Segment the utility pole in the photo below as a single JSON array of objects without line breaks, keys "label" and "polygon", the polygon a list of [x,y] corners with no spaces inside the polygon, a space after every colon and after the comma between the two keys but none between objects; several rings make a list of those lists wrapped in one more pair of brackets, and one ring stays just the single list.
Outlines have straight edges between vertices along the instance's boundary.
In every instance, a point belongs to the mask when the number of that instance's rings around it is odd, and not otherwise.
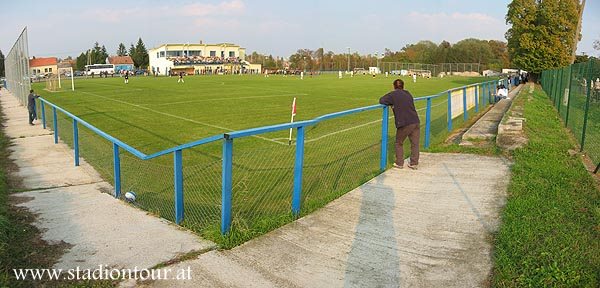
[{"label": "utility pole", "polygon": [[348,51],[348,58],[347,67],[347,71],[350,72],[350,47],[347,47]]},{"label": "utility pole", "polygon": [[586,0],[582,0],[580,4],[579,14],[576,31],[575,32],[573,38],[573,42],[571,59],[570,63],[573,64],[575,61],[576,55],[577,45],[579,41],[579,37],[581,29],[582,17],[582,16],[584,9]]}]

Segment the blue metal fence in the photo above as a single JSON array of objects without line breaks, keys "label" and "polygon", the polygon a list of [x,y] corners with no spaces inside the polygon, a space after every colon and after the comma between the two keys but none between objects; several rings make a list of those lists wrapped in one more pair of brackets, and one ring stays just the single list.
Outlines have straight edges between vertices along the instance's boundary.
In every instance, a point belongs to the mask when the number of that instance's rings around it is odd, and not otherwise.
[{"label": "blue metal fence", "polygon": [[[62,108],[43,98],[38,98],[41,102],[52,107],[54,142],[58,143],[58,131],[57,110],[72,119],[73,129],[73,146],[75,162],[75,166],[79,166],[79,125],[84,126],[113,144],[114,196],[118,198],[121,194],[121,166],[120,151],[123,150],[142,160],[147,160],[170,154],[173,155],[173,175],[175,222],[179,225],[185,218],[184,203],[183,151],[190,148],[222,140],[221,203],[221,233],[226,235],[230,230],[232,219],[232,205],[233,151],[235,139],[243,138],[283,130],[296,129],[297,135],[295,149],[295,157],[293,171],[293,189],[291,193],[291,213],[296,216],[300,214],[302,203],[305,134],[306,128],[331,119],[340,118],[367,111],[382,109],[381,130],[381,142],[379,171],[384,171],[388,166],[389,110],[387,106],[377,104],[329,114],[318,117],[311,120],[268,126],[225,133],[205,138],[147,155],[118,139],[108,134]],[[492,103],[494,87],[499,80],[493,80],[451,89],[435,95],[415,98],[415,102],[426,101],[424,146],[425,150],[430,147],[431,143],[432,104],[433,100],[447,95],[448,108],[447,121],[447,128],[450,132],[453,126],[452,122],[457,115],[452,115],[452,91],[462,91],[462,112],[464,121],[468,119],[467,89],[475,87],[475,112],[480,111],[479,98],[480,96],[484,107]],[[41,110],[43,127],[46,128],[46,112],[42,103]]]}]

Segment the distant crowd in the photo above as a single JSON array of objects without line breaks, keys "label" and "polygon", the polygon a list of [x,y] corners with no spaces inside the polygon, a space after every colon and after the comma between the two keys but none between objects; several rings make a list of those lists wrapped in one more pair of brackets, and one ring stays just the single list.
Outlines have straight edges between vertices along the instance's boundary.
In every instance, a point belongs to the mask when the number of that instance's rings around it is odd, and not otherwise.
[{"label": "distant crowd", "polygon": [[229,58],[216,57],[190,56],[192,57],[167,57],[167,59],[173,62],[175,66],[182,65],[208,64],[240,64],[242,60],[238,57],[227,57]]}]

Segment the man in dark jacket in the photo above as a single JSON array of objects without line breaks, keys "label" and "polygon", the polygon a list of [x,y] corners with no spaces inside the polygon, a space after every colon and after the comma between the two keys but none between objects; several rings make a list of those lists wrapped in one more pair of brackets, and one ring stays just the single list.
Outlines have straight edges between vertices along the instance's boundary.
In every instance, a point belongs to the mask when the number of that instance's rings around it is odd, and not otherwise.
[{"label": "man in dark jacket", "polygon": [[28,96],[28,100],[27,104],[29,117],[29,123],[30,125],[34,125],[33,122],[34,119],[37,119],[36,111],[35,106],[35,99],[40,97],[39,95],[35,95],[34,92],[33,88],[31,91],[30,89],[30,93]]},{"label": "man in dark jacket", "polygon": [[403,168],[404,161],[403,156],[403,144],[406,138],[408,137],[411,143],[411,151],[410,160],[408,167],[416,170],[418,165],[419,159],[420,122],[414,103],[413,97],[408,91],[404,90],[404,83],[400,78],[393,81],[394,91],[392,91],[380,98],[380,104],[391,106],[395,117],[396,135],[395,149],[396,153],[396,160],[393,167],[399,168]]}]

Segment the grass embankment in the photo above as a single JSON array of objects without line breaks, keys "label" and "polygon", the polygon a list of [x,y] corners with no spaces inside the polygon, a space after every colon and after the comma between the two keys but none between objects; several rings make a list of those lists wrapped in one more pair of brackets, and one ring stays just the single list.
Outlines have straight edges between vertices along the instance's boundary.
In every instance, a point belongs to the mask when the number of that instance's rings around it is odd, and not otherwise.
[{"label": "grass embankment", "polygon": [[579,157],[569,155],[568,150],[575,149],[555,110],[542,90],[537,88],[525,104],[524,116],[527,120],[525,127],[529,142],[524,148],[514,151],[513,156],[512,178],[508,191],[507,203],[502,216],[502,224],[495,238],[494,268],[492,285],[499,287],[600,287],[600,192]]}]

